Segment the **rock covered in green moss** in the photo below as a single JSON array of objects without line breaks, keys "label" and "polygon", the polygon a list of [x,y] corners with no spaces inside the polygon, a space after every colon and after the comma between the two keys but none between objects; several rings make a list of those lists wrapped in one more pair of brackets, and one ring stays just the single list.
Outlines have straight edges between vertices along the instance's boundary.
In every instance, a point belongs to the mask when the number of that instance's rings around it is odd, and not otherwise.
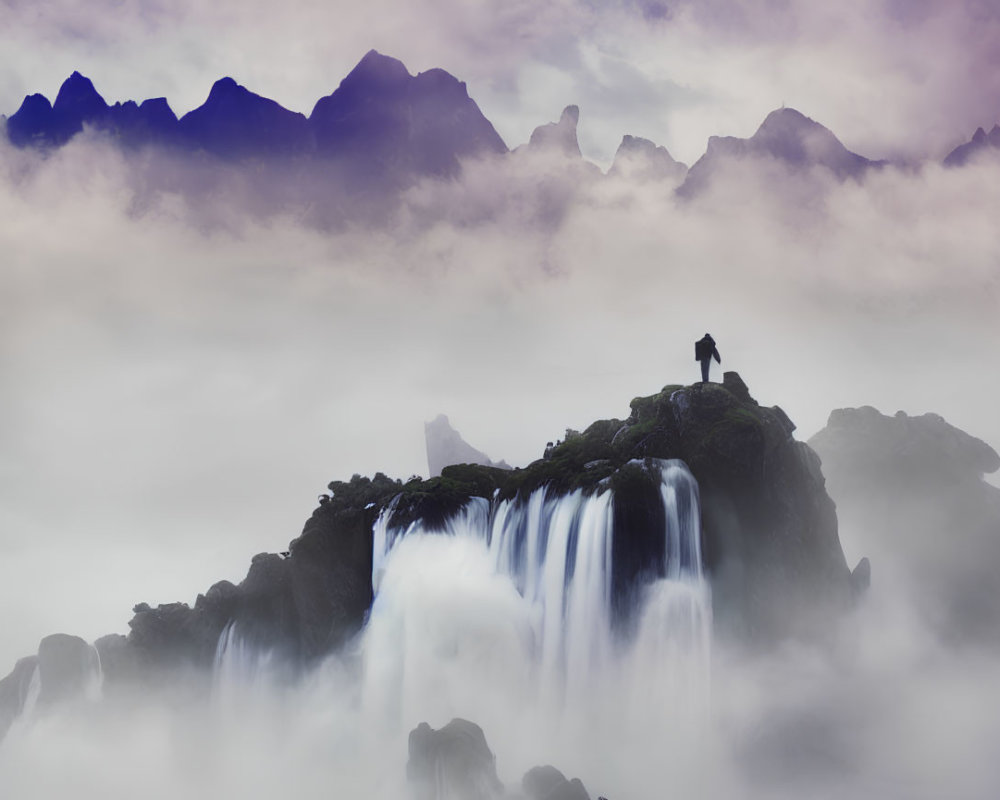
[{"label": "rock covered in green moss", "polygon": [[851,604],[851,577],[839,541],[835,506],[827,493],[818,458],[809,446],[792,438],[795,426],[781,408],[759,406],[738,373],[726,372],[722,384],[667,385],[658,394],[632,399],[628,418],[596,421],[582,432],[568,431],[564,439],[547,449],[545,456],[524,468],[507,471],[472,465],[448,466],[439,478],[404,483],[391,524],[402,527],[419,518],[429,528],[439,527],[472,496],[489,499],[524,498],[545,485],[552,494],[596,491],[610,480],[615,493],[614,581],[616,596],[625,605],[621,589],[635,583],[646,565],[661,557],[663,521],[657,489],[641,471],[624,468],[631,461],[651,458],[684,460],[698,481],[702,496],[703,556],[712,584],[717,627],[747,641],[770,642],[786,636],[822,636],[837,613]]}]

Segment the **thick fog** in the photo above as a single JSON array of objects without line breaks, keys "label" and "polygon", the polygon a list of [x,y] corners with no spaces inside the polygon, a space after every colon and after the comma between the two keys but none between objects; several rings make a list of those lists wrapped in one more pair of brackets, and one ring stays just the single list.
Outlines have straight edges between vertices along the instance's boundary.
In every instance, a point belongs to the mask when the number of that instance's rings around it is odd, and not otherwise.
[{"label": "thick fog", "polygon": [[[471,163],[461,183],[428,182],[411,190],[393,228],[326,233],[280,216],[243,220],[239,193],[188,204],[181,194],[161,193],[135,210],[134,165],[98,140],[82,138],[45,160],[9,148],[3,154],[3,466],[4,601],[22,610],[6,624],[4,660],[31,651],[40,635],[63,628],[91,638],[123,627],[133,602],[190,599],[218,578],[240,578],[253,552],[285,549],[328,481],[381,470],[398,477],[426,473],[422,423],[444,412],[468,440],[494,458],[522,465],[540,456],[545,443],[598,418],[627,417],[630,398],[698,377],[691,343],[708,329],[718,341],[724,368],[738,370],[760,402],[785,407],[805,439],[823,425],[831,408],[871,404],[888,413],[934,411],[987,442],[1000,442],[994,409],[998,242],[991,213],[1000,201],[995,160],[949,171],[931,163],[915,171],[883,170],[858,183],[835,184],[824,173],[788,176],[778,164],[747,165],[717,181],[707,195],[679,206],[668,183],[582,178],[559,158]],[[208,206],[225,223],[199,227]]]}]

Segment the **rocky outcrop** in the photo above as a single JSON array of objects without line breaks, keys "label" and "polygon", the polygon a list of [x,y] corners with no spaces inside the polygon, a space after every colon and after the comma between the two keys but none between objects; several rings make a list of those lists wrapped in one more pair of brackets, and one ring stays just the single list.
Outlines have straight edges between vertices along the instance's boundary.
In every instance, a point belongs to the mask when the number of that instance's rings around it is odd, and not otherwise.
[{"label": "rocky outcrop", "polygon": [[[372,600],[373,525],[384,510],[395,529],[419,519],[426,530],[440,528],[474,496],[490,501],[526,497],[544,485],[550,497],[576,490],[589,494],[609,487],[614,491],[612,558],[613,617],[620,628],[628,629],[641,585],[662,573],[667,557],[659,459],[683,459],[701,487],[703,563],[712,585],[716,630],[740,641],[765,646],[790,636],[820,638],[863,587],[868,575],[860,565],[852,576],[841,551],[834,505],[826,492],[818,458],[809,446],[792,438],[794,426],[780,408],[759,406],[737,374],[729,371],[721,384],[671,385],[651,396],[634,398],[628,418],[597,421],[582,432],[570,431],[527,468],[509,470],[470,464],[446,466],[439,477],[401,482],[380,474],[333,483],[286,553],[255,555],[246,577],[238,586],[222,580],[193,604],[137,605],[128,635],[103,637],[96,644],[108,686],[135,680],[155,681],[162,670],[203,670],[211,667],[224,631],[276,654],[294,669],[305,666],[343,646],[362,626]],[[979,468],[991,465],[988,451],[973,447]],[[22,682],[8,679],[4,693],[20,697]]]},{"label": "rocky outcrop", "polygon": [[462,464],[473,464],[507,469],[511,468],[504,462],[494,462],[484,453],[469,445],[451,425],[446,415],[440,414],[434,420],[425,423],[425,438],[430,478],[440,476],[443,468],[451,465]]},{"label": "rocky outcrop", "polygon": [[725,169],[727,162],[748,160],[772,160],[793,171],[817,168],[827,171],[839,180],[862,177],[869,169],[882,166],[884,162],[872,161],[848,150],[830,130],[794,109],[783,108],[770,113],[753,136],[747,139],[735,137],[710,137],[706,153],[690,168],[685,181],[678,190],[678,196],[692,198],[707,188],[715,175]]},{"label": "rocky outcrop", "polygon": [[75,71],[63,84],[53,105],[40,94],[26,97],[20,109],[7,120],[7,136],[15,146],[61,146],[89,125],[128,146],[169,145],[187,152],[200,152],[228,160],[266,159],[296,157],[341,162],[338,178],[355,174],[369,181],[391,176],[394,181],[415,175],[449,176],[457,173],[462,158],[507,151],[507,147],[467,92],[465,84],[439,68],[412,76],[401,62],[371,50],[332,94],[319,100],[308,118],[248,90],[229,76],[216,81],[204,103],[178,120],[164,98],[109,106],[88,78]]},{"label": "rocky outcrop", "polygon": [[527,800],[590,800],[590,797],[581,781],[577,777],[569,781],[562,772],[550,765],[533,767],[522,777],[522,789]]},{"label": "rocky outcrop", "polygon": [[946,167],[960,167],[983,154],[991,152],[995,154],[1000,152],[1000,125],[995,125],[988,134],[982,127],[977,129],[970,141],[958,146],[947,155],[943,162]]},{"label": "rocky outcrop", "polygon": [[633,399],[629,418],[598,421],[582,432],[571,431],[540,460],[510,472],[469,465],[446,467],[439,478],[403,484],[392,522],[403,527],[418,518],[434,527],[456,512],[470,496],[509,498],[528,495],[543,484],[555,493],[581,489],[590,493],[608,482],[615,493],[615,530],[629,531],[612,542],[614,609],[621,625],[626,623],[642,578],[664,561],[663,514],[658,485],[642,467],[628,462],[650,458],[683,460],[697,479],[701,493],[704,565],[711,579],[716,628],[743,641],[767,644],[788,636],[822,637],[838,614],[850,605],[853,595],[851,575],[840,546],[836,510],[826,490],[818,456],[809,446],[793,438],[794,425],[779,407],[765,408],[754,400],[738,374],[729,371],[721,384],[670,385],[655,395]]},{"label": "rocky outcrop", "polygon": [[372,527],[380,509],[403,485],[378,473],[373,479],[357,477],[349,483],[335,482],[285,554],[259,554],[253,558],[246,578],[238,585],[223,580],[198,597],[193,607],[181,602],[151,607],[143,602],[135,607],[128,637],[105,637],[96,644],[108,666],[106,677],[128,679],[138,674],[155,674],[159,669],[208,668],[213,664],[222,633],[230,623],[234,624],[242,641],[272,650],[294,668],[304,666],[340,647],[360,629],[371,600]]},{"label": "rocky outcrop", "polygon": [[63,634],[53,634],[42,639],[39,645],[37,663],[40,685],[38,703],[40,707],[55,704],[84,695],[90,687],[101,680],[101,669],[98,654],[92,646],[80,637]]},{"label": "rocky outcrop", "polygon": [[440,729],[432,729],[425,721],[409,733],[407,775],[415,800],[447,800],[452,797],[467,800],[488,800],[499,795],[504,788],[497,775],[495,756],[489,748],[482,729],[474,723],[461,719],[454,719]]},{"label": "rocky outcrop", "polygon": [[[994,566],[1000,562],[1000,489],[983,481],[983,475],[1000,470],[1000,457],[991,446],[955,427],[936,414],[910,416],[902,412],[890,417],[871,407],[834,410],[826,427],[809,441],[819,454],[843,526],[852,530],[875,556],[876,576],[884,569],[909,586],[914,604],[930,624],[947,640],[1000,643],[1000,578]],[[859,565],[853,580],[864,585],[870,578],[870,567]]]},{"label": "rocky outcrop", "polygon": [[41,710],[92,695],[98,691],[102,678],[101,662],[97,650],[80,637],[63,634],[53,634],[42,639],[36,654],[18,660],[12,672],[0,682],[0,740],[4,737],[15,719],[31,706]]},{"label": "rocky outcrop", "polygon": [[557,153],[569,158],[578,159],[583,157],[578,143],[577,130],[580,113],[579,106],[571,105],[564,108],[558,121],[536,127],[531,134],[528,145],[528,150]]}]

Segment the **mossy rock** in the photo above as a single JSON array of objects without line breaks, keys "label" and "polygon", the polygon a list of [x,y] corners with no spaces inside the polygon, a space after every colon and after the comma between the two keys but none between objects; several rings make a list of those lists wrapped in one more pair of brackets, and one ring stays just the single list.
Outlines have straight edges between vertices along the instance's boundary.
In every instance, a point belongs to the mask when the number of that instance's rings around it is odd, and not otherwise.
[{"label": "mossy rock", "polygon": [[472,464],[445,466],[441,475],[427,480],[414,479],[403,485],[392,517],[389,522],[391,528],[406,527],[419,519],[429,530],[442,530],[447,520],[459,511],[474,497],[480,497],[490,500],[498,490],[502,490],[509,480],[510,471],[499,468]]}]

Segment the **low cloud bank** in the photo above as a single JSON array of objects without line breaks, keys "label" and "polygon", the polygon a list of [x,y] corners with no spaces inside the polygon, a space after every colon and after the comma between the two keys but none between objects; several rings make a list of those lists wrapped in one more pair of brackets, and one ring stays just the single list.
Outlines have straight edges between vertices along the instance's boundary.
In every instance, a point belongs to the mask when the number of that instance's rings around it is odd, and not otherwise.
[{"label": "low cloud bank", "polygon": [[151,182],[162,162],[140,163],[84,136],[44,160],[24,151],[0,151],[2,361],[6,382],[0,397],[0,543],[4,605],[21,610],[6,626],[0,656],[9,665],[55,629],[92,637],[124,628],[133,602],[187,600],[219,578],[241,578],[254,551],[285,549],[328,480],[381,470],[402,477],[424,471],[423,423],[441,413],[490,456],[520,465],[539,456],[545,443],[598,418],[627,416],[629,398],[698,377],[691,346],[708,329],[718,341],[725,369],[738,369],[759,401],[782,404],[806,438],[822,426],[832,407],[872,404],[885,411],[934,412],[996,446],[1000,436],[993,400],[1000,250],[990,209],[997,208],[1000,165],[988,158],[953,171],[930,165],[911,171],[883,169],[858,182],[835,183],[821,171],[791,174],[770,162],[736,165],[693,202],[678,204],[671,184],[600,177],[575,162],[541,156],[467,164],[461,183],[426,182],[409,191],[390,226],[322,232],[296,214],[260,213],[259,197],[239,182],[198,194]]}]

